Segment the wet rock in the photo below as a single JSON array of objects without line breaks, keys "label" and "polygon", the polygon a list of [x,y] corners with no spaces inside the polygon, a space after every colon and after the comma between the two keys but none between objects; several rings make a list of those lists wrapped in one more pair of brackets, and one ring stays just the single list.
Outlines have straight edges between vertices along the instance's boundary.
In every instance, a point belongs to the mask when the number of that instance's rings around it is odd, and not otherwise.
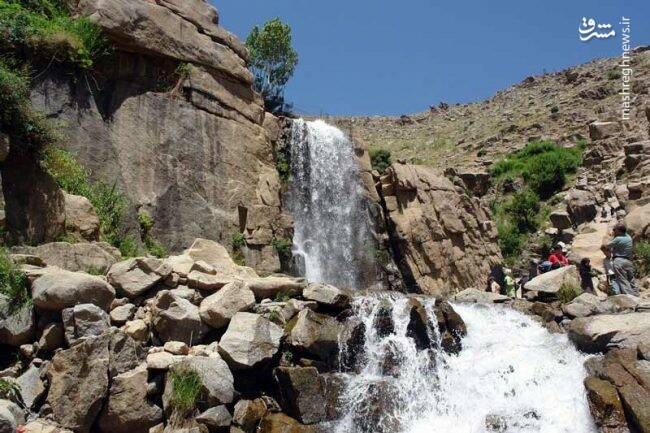
[{"label": "wet rock", "polygon": [[283,332],[281,328],[260,315],[251,313],[241,312],[235,314],[231,320],[227,330],[221,339],[219,346],[219,352],[233,369],[248,369],[272,358],[278,351]]},{"label": "wet rock", "polygon": [[316,313],[309,309],[305,309],[300,312],[287,326],[288,337],[287,342],[296,348],[312,355],[316,356],[321,360],[328,362],[334,361],[338,353],[338,336],[340,328],[340,324],[332,317]]},{"label": "wet rock", "polygon": [[100,411],[102,402],[108,391],[109,379],[108,375],[110,354],[109,349],[111,337],[107,334],[97,337],[89,338],[70,348],[56,353],[47,372],[50,386],[46,401],[51,407],[53,418],[62,426],[81,433],[87,433]]},{"label": "wet rock", "polygon": [[162,409],[148,400],[147,393],[147,369],[143,365],[133,370],[122,373],[113,378],[107,401],[99,417],[99,430],[106,433],[127,433],[145,431],[159,423],[162,419]]},{"label": "wet rock", "polygon": [[113,287],[101,278],[84,273],[67,271],[55,268],[49,269],[41,276],[35,280],[32,286],[32,294],[34,305],[42,310],[60,310],[80,304],[88,303],[96,305],[106,311],[116,295]]},{"label": "wet rock", "polygon": [[110,322],[108,314],[103,310],[97,306],[92,304],[78,304],[71,308],[64,309],[61,314],[65,333],[65,339],[68,345],[73,345],[81,339],[98,336],[104,333],[110,326]]},{"label": "wet rock", "polygon": [[407,336],[413,338],[418,350],[425,350],[432,346],[430,325],[426,310],[420,301],[413,298],[409,300],[409,322],[407,326]]},{"label": "wet rock", "polygon": [[622,404],[620,400],[615,386],[609,382],[592,376],[585,379],[584,384],[587,394],[587,398],[591,412],[598,427],[608,432],[625,432],[629,431],[626,422]]},{"label": "wet rock", "polygon": [[217,292],[209,296],[202,301],[199,309],[200,315],[205,323],[217,329],[226,326],[234,315],[239,312],[249,311],[255,304],[255,297],[252,291],[241,280],[236,282],[228,283]]},{"label": "wet rock", "polygon": [[366,329],[364,324],[361,319],[355,316],[350,316],[342,325],[340,337],[341,344],[339,357],[340,363],[339,367],[344,371],[356,371],[359,361],[363,355]]},{"label": "wet rock", "polygon": [[268,413],[261,421],[257,431],[257,433],[316,433],[316,429],[311,426],[307,426],[302,424],[298,421],[282,413]]},{"label": "wet rock", "polygon": [[368,386],[366,395],[364,401],[359,404],[353,416],[354,431],[365,433],[380,432],[386,433],[391,432],[400,431],[401,424],[398,414],[400,407],[400,402],[392,397],[398,392],[395,388],[398,384],[390,380],[380,380]]},{"label": "wet rock", "polygon": [[312,367],[305,368],[299,367],[277,367],[274,371],[274,375],[281,393],[283,410],[289,415],[297,419],[304,424],[313,424],[326,420],[326,402],[323,381],[319,374],[317,369]]}]

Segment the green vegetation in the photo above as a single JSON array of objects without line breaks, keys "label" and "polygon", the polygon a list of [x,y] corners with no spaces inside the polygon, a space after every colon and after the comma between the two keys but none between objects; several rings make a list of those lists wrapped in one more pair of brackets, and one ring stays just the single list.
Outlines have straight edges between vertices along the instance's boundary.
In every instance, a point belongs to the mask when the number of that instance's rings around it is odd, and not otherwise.
[{"label": "green vegetation", "polygon": [[86,197],[94,207],[100,221],[100,236],[102,240],[107,242],[119,249],[124,257],[130,257],[139,254],[134,237],[125,226],[124,221],[125,212],[129,203],[126,197],[117,189],[115,184],[111,185],[101,181],[89,182],[89,173],[69,152],[49,145],[45,150],[43,162],[45,167],[60,187],[69,193]]},{"label": "green vegetation", "polygon": [[580,288],[570,284],[564,282],[561,286],[557,293],[557,297],[561,304],[565,304],[570,302],[574,300],[578,296],[582,293]]},{"label": "green vegetation", "polygon": [[637,264],[637,272],[640,278],[642,277],[650,275],[650,242],[646,241],[638,241],[635,246],[635,253]]},{"label": "green vegetation", "polygon": [[201,378],[197,372],[190,368],[181,366],[170,371],[172,387],[172,393],[171,404],[178,412],[185,413],[195,408],[200,396],[202,385]]},{"label": "green vegetation", "polygon": [[[544,202],[563,189],[569,175],[574,174],[582,161],[582,153],[586,143],[582,142],[572,148],[562,148],[551,142],[536,142],[528,145],[523,149],[496,163],[490,169],[490,173],[499,190],[515,191],[498,195],[492,206],[497,226],[501,251],[509,265],[515,260],[531,233],[535,232],[548,218],[549,208]],[[515,185],[522,181],[524,188],[517,191]]]},{"label": "green vegetation", "polygon": [[245,265],[245,258],[243,254],[242,249],[246,246],[246,242],[244,234],[237,232],[232,235],[231,241],[231,245],[233,253],[232,258],[234,262],[238,265],[243,266]]},{"label": "green vegetation", "polygon": [[17,383],[4,379],[0,379],[0,399],[10,400],[14,402],[20,402],[20,387]]},{"label": "green vegetation", "polygon": [[276,322],[280,321],[280,313],[277,311],[279,310],[274,309],[269,312],[268,319],[269,321]]},{"label": "green vegetation", "polygon": [[6,308],[8,313],[12,313],[31,303],[31,294],[29,289],[26,275],[17,269],[7,253],[4,249],[0,249],[0,295],[6,298],[7,303]]},{"label": "green vegetation", "polygon": [[607,78],[610,80],[616,80],[621,78],[622,76],[621,72],[620,70],[616,68],[613,68],[607,71]]},{"label": "green vegetation", "polygon": [[271,241],[271,245],[275,248],[279,256],[281,261],[286,261],[291,260],[292,254],[291,250],[293,243],[291,239],[285,238],[278,238],[274,237]]},{"label": "green vegetation", "polygon": [[277,293],[274,299],[275,302],[285,302],[289,301],[292,297],[291,292],[283,290]]},{"label": "green vegetation", "polygon": [[369,153],[371,161],[372,169],[377,170],[380,174],[384,174],[386,169],[391,165],[391,155],[390,151],[383,149],[370,149]]},{"label": "green vegetation", "polygon": [[143,242],[148,253],[156,257],[161,258],[167,255],[167,250],[163,245],[153,239],[151,235],[151,230],[155,223],[149,214],[145,212],[140,212],[137,217],[140,228],[140,235]]},{"label": "green vegetation", "polygon": [[290,165],[284,152],[274,149],[275,161],[276,168],[279,176],[280,180],[285,188],[291,178],[291,172]]},{"label": "green vegetation", "polygon": [[0,50],[5,53],[11,53],[18,57],[23,59],[32,54],[46,62],[66,63],[85,70],[92,68],[96,61],[111,54],[111,49],[99,26],[93,23],[84,17],[71,17],[62,1],[50,0],[0,0]]},{"label": "green vegetation", "polygon": [[291,44],[291,29],[289,25],[282,22],[278,17],[265,23],[263,27],[254,26],[247,38],[246,45],[250,54],[250,67],[255,78],[254,87],[264,98],[267,110],[274,112],[285,112],[291,109],[284,101],[284,87],[293,74],[298,61],[298,56]]}]

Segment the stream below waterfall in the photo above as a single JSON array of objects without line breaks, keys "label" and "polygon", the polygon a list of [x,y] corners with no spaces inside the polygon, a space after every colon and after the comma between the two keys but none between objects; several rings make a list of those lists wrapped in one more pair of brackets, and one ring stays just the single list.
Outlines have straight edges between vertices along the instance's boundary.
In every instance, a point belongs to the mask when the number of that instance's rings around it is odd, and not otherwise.
[{"label": "stream below waterfall", "polygon": [[[435,348],[418,351],[412,338],[407,337],[408,314],[405,314],[408,298],[398,293],[381,293],[357,298],[354,305],[356,313],[366,326],[365,356],[360,373],[350,375],[340,404],[348,409],[344,417],[337,425],[335,433],[473,433],[484,432],[531,433],[591,433],[597,431],[591,416],[582,382],[586,375],[583,364],[587,357],[576,350],[564,334],[552,334],[528,316],[506,307],[475,304],[455,304],[454,308],[465,321],[469,335],[462,339],[463,348],[456,356]],[[392,318],[395,324],[393,333],[382,337],[373,326],[377,313],[388,301],[392,306]],[[397,376],[381,374],[388,351],[398,365]],[[431,323],[437,323],[433,314],[433,298],[424,301]],[[437,330],[431,329],[432,336],[439,342]]]}]

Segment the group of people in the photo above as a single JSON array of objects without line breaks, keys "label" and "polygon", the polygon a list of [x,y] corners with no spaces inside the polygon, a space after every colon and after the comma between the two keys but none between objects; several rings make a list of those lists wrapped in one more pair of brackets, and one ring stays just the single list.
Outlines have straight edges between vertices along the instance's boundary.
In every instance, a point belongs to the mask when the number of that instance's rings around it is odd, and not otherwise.
[{"label": "group of people", "polygon": [[[603,243],[601,250],[605,256],[603,265],[609,291],[611,295],[624,294],[639,296],[639,291],[634,279],[633,242],[624,223],[620,222],[615,225],[611,234]],[[566,245],[560,242],[553,247],[547,259],[540,263],[533,259],[528,275],[522,278],[518,283],[522,288],[526,282],[541,274],[570,264],[566,254]],[[488,282],[487,291],[515,297],[517,289],[511,271],[500,266],[493,267]],[[577,266],[581,280],[581,287],[584,292],[595,293],[593,279],[596,275],[591,265],[589,258],[584,257]]]}]

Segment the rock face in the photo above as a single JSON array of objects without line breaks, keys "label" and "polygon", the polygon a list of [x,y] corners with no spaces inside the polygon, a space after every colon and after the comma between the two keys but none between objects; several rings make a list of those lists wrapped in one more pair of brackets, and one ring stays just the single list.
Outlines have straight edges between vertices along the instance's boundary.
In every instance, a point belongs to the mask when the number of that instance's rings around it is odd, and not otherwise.
[{"label": "rock face", "polygon": [[39,308],[46,310],[60,310],[84,303],[95,304],[106,311],[115,297],[115,289],[102,278],[79,272],[72,272],[53,268],[35,280],[32,286],[32,294],[34,305]]},{"label": "rock face", "polygon": [[62,319],[64,326],[65,334],[65,338],[68,344],[72,345],[81,339],[98,336],[105,332],[110,326],[109,316],[105,311],[93,304],[80,304],[73,307],[62,310]]},{"label": "rock face", "polygon": [[313,367],[301,368],[303,367],[279,367],[274,370],[275,377],[282,395],[283,403],[283,408],[290,416],[294,417],[305,424],[311,424],[326,420],[326,403],[323,380],[319,375],[317,369]]},{"label": "rock face", "polygon": [[17,347],[30,341],[34,338],[35,330],[34,313],[33,308],[29,305],[23,306],[14,311],[9,311],[4,299],[0,295],[0,343]]},{"label": "rock face", "polygon": [[399,164],[393,164],[381,181],[381,192],[384,199],[390,228],[392,226],[391,241],[397,251],[397,262],[408,289],[416,292],[418,287],[425,293],[437,295],[450,293],[458,288],[484,287],[492,265],[502,261],[496,242],[497,230],[490,220],[489,211],[483,206],[478,198],[470,198],[460,191],[447,179],[440,176],[430,167]]},{"label": "rock face", "polygon": [[120,258],[120,254],[118,250],[106,243],[102,242],[92,242],[94,243],[81,242],[72,244],[65,242],[53,242],[32,247],[26,246],[16,247],[12,248],[12,252],[33,255],[41,258],[46,265],[51,266],[56,266],[65,270],[76,272],[81,271],[96,274],[98,273],[105,274],[111,266],[115,264]]},{"label": "rock face", "polygon": [[306,309],[299,312],[297,316],[288,324],[289,335],[287,341],[291,345],[299,349],[316,356],[324,361],[332,361],[336,356],[338,352],[338,335],[340,328],[339,323],[333,318],[322,314],[316,313],[309,309]]},{"label": "rock face", "polygon": [[[280,180],[273,164],[272,144],[264,124],[264,110],[261,97],[252,91],[252,76],[246,67],[247,53],[242,43],[218,25],[216,10],[205,1],[83,0],[74,3],[76,10],[101,26],[116,48],[116,61],[98,77],[98,88],[111,90],[90,92],[88,86],[63,74],[48,72],[35,80],[32,98],[35,108],[65,125],[65,146],[75,154],[94,177],[117,183],[137,208],[146,210],[155,222],[150,235],[173,251],[183,250],[196,237],[211,237],[228,245],[234,233],[244,232],[252,262],[276,264],[268,272],[279,271],[276,250],[268,247],[274,237],[283,238],[289,225],[280,208]],[[174,73],[180,62],[187,63],[187,75],[180,77]],[[130,216],[135,227],[134,211]]]}]

